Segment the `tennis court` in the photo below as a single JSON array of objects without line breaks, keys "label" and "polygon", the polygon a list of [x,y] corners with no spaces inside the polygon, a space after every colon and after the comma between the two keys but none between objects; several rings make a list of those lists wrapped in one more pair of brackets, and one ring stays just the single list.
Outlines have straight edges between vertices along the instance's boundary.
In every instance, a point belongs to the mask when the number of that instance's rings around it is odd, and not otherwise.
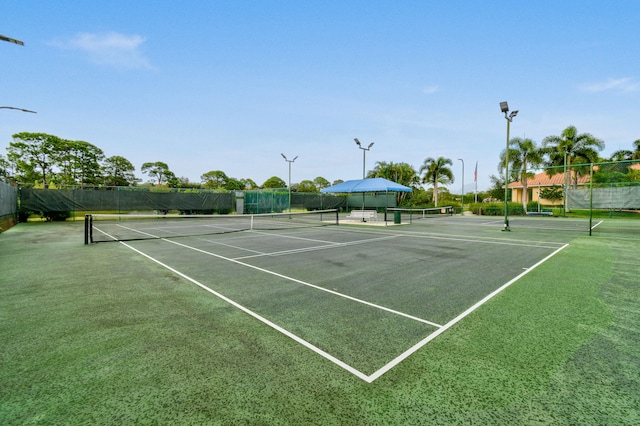
[{"label": "tennis court", "polygon": [[[562,235],[517,238],[516,234],[504,235],[495,232],[501,221],[494,219],[475,221],[451,217],[415,222],[410,226],[302,226],[289,229],[285,226],[245,228],[234,223],[238,218],[217,222],[213,232],[209,224],[199,223],[208,230],[200,232],[191,229],[177,236],[177,227],[182,225],[163,219],[132,231],[137,235],[143,233],[142,240],[130,235],[134,221],[116,222],[116,228],[126,228],[129,241],[120,241],[124,250],[131,250],[175,274],[191,284],[225,301],[292,339],[341,368],[368,382],[373,381],[459,321],[490,298],[566,246]],[[90,250],[101,250],[102,244],[91,245]],[[105,227],[106,223],[98,222],[96,228]],[[99,233],[107,236],[114,228]]]},{"label": "tennis court", "polygon": [[[146,228],[128,221],[120,224],[148,234],[143,241],[129,233],[130,241],[82,245],[83,227],[79,222],[21,223],[0,235],[2,342],[0,414],[3,424],[46,423],[134,423],[355,424],[581,424],[637,424],[639,406],[637,284],[639,223],[633,220],[603,218],[590,237],[584,219],[552,217],[511,217],[511,232],[502,232],[503,217],[437,215],[401,225],[385,222],[336,225],[239,231],[247,225],[226,225],[228,233],[175,237],[179,223],[166,216],[160,223]],[[175,236],[155,238],[153,232]]]}]

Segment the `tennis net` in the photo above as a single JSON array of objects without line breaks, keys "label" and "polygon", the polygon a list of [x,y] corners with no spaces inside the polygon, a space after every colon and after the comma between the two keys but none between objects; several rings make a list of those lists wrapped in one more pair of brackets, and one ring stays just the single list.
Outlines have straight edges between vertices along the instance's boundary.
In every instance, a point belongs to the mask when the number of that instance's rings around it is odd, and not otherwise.
[{"label": "tennis net", "polygon": [[415,220],[448,216],[453,216],[453,206],[444,206],[446,207],[424,208],[387,208],[386,220],[397,222],[401,220],[405,220],[411,223]]},{"label": "tennis net", "polygon": [[212,235],[235,232],[265,230],[282,230],[306,227],[314,227],[338,224],[338,209],[304,212],[234,215],[148,215],[126,214],[91,214],[85,216],[85,227],[84,238],[85,244],[110,241],[126,241]]}]

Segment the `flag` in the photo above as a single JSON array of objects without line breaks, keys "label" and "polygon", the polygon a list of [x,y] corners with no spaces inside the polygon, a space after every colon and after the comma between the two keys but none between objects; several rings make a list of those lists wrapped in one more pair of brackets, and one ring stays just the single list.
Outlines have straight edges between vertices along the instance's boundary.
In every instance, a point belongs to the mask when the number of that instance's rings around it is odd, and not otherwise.
[{"label": "flag", "polygon": [[476,160],[476,164],[474,174],[474,182],[477,182],[477,169],[478,163]]}]

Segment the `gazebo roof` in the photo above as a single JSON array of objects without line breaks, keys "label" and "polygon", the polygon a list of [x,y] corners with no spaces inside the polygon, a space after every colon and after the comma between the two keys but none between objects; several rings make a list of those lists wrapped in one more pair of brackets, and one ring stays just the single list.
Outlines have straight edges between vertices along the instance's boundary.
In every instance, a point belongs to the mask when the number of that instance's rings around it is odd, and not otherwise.
[{"label": "gazebo roof", "polygon": [[352,180],[346,181],[321,190],[322,193],[355,193],[378,192],[412,192],[412,188],[400,184],[383,178],[367,178],[369,179]]}]

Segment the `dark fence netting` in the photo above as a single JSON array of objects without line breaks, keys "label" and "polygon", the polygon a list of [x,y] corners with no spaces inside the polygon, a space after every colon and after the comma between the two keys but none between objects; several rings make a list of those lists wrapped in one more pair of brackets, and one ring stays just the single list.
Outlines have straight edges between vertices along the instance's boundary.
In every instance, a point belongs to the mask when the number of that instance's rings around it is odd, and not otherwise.
[{"label": "dark fence netting", "polygon": [[386,193],[388,192],[381,192],[377,193],[366,193],[363,199],[363,194],[349,194],[347,197],[347,204],[350,209],[362,209],[364,205],[364,209],[382,209],[386,207],[397,207],[396,193],[394,192]]},{"label": "dark fence netting", "polygon": [[[259,191],[244,191],[244,213],[257,214],[263,213],[282,212],[289,210],[289,193],[287,189],[281,190],[269,191],[265,190]],[[304,210],[308,211],[313,210],[338,209],[346,207],[346,199],[344,196],[328,195],[317,193],[305,193],[291,192],[291,210]]]},{"label": "dark fence netting", "polygon": [[18,201],[17,188],[7,183],[0,181],[0,232],[1,232],[16,224],[17,217]]},{"label": "dark fence netting", "polygon": [[20,193],[20,211],[26,213],[37,212],[44,213],[59,212],[63,213],[84,212],[108,212],[157,211],[166,211],[177,210],[185,214],[204,213],[230,213],[234,207],[234,197],[232,192],[196,191],[190,192],[168,191],[161,192],[138,190],[119,189],[115,190],[45,189],[21,188]]},{"label": "dark fence netting", "polygon": [[284,191],[245,191],[244,194],[245,200],[244,209],[244,213],[257,214],[263,213],[280,212],[286,211],[289,207],[289,193]]},{"label": "dark fence netting", "polygon": [[603,186],[588,188],[568,189],[567,193],[568,207],[575,209],[640,209],[640,185],[632,186],[620,186],[620,183],[615,185]]},{"label": "dark fence netting", "polygon": [[320,193],[292,193],[291,200],[292,208],[302,208],[308,210],[315,210],[338,209],[346,207],[346,198],[343,196],[319,194]]},{"label": "dark fence netting", "polygon": [[[73,216],[77,213],[97,212],[114,213],[159,211],[158,212],[178,211],[184,214],[206,214],[217,213],[226,214],[237,210],[236,197],[244,197],[244,210],[236,213],[260,213],[283,212],[289,210],[289,191],[254,191],[236,192],[230,191],[153,189],[134,187],[122,187],[106,189],[44,189],[20,188],[20,214],[26,217],[31,214],[38,214],[50,220],[62,220]],[[346,208],[346,198],[342,196],[311,193],[300,193],[292,192],[291,197],[291,208],[299,210],[315,210]]]}]

